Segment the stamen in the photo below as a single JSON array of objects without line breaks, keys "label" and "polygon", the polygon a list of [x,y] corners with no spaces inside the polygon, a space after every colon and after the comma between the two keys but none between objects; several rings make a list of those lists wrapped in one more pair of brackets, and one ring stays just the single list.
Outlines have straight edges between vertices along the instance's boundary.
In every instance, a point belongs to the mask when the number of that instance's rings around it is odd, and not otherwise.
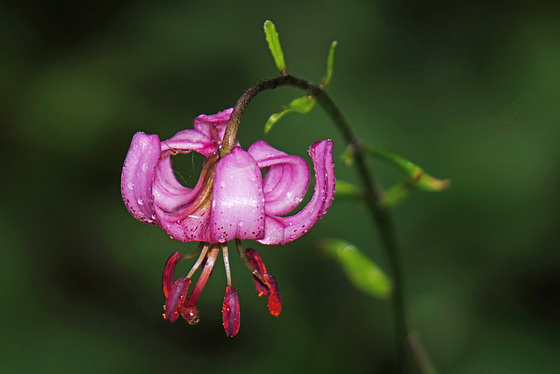
[{"label": "stamen", "polygon": [[262,279],[258,278],[255,275],[253,278],[257,292],[259,297],[264,295],[269,296],[269,287],[267,283],[267,272],[264,263],[256,251],[248,247],[245,252],[246,257],[253,268],[262,275]]},{"label": "stamen", "polygon": [[198,300],[199,296],[207,281],[210,275],[215,264],[216,259],[219,253],[220,247],[219,243],[214,245],[213,243],[210,251],[207,256],[205,265],[200,276],[199,277],[194,289],[185,304],[183,305],[185,308],[194,306]]},{"label": "stamen", "polygon": [[201,242],[198,247],[203,246],[202,251],[198,259],[193,266],[187,276],[188,279],[192,278],[192,276],[196,271],[206,256],[209,247],[209,243]]},{"label": "stamen", "polygon": [[[201,250],[204,244],[202,241],[196,248],[195,250],[188,254],[181,256],[180,252],[174,252],[168,259],[164,267],[162,278],[163,291],[165,298],[168,298],[171,289],[173,285],[173,279],[176,267],[179,262],[184,260],[189,259],[197,255]],[[193,275],[189,274],[188,279]]]},{"label": "stamen", "polygon": [[183,255],[179,260],[180,261],[190,259],[194,257],[198,254],[199,254],[204,245],[208,243],[200,242],[196,248],[191,253]]},{"label": "stamen", "polygon": [[173,285],[173,278],[177,263],[180,261],[180,252],[174,252],[168,259],[165,264],[162,276],[163,291],[165,298],[167,298],[171,289]]},{"label": "stamen", "polygon": [[178,310],[181,315],[187,323],[191,325],[195,325],[200,321],[198,308],[195,306],[187,306],[179,305]]},{"label": "stamen", "polygon": [[238,333],[240,325],[240,315],[239,302],[237,294],[234,288],[228,285],[226,288],[226,293],[224,299],[222,310],[223,325],[227,336],[232,337]]},{"label": "stamen", "polygon": [[226,271],[227,283],[228,286],[231,286],[231,274],[229,261],[229,257],[227,243],[223,243],[222,246],[223,256],[225,271]]},{"label": "stamen", "polygon": [[188,291],[190,279],[183,277],[177,280],[171,288],[169,292],[169,297],[168,297],[164,306],[164,318],[168,320],[173,324],[179,315],[178,307],[184,300]]},{"label": "stamen", "polygon": [[235,240],[236,244],[236,247],[240,257],[247,268],[251,271],[252,275],[256,277],[264,284],[266,284],[266,281],[261,273],[252,265],[247,257],[243,248],[240,240],[236,238]]}]

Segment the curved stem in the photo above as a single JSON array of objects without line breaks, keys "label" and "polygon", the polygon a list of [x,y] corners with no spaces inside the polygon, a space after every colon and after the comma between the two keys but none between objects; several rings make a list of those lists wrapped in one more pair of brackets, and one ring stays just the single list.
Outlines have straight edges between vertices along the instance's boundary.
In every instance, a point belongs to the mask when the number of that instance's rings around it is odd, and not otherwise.
[{"label": "curved stem", "polygon": [[405,346],[408,332],[404,308],[403,286],[399,255],[399,250],[392,221],[388,211],[381,205],[382,193],[373,175],[365,163],[363,147],[361,143],[354,134],[350,126],[339,109],[330,97],[324,90],[322,86],[291,75],[286,72],[277,77],[265,79],[257,82],[243,93],[236,104],[227,125],[221,149],[221,156],[228,154],[233,148],[237,140],[237,133],[241,119],[245,110],[253,98],[263,91],[285,85],[293,86],[306,91],[308,95],[315,97],[334,122],[353,151],[354,163],[365,192],[365,201],[372,217],[374,225],[379,232],[388,257],[394,284],[393,293],[393,307],[397,362],[399,366],[399,372],[404,372],[405,352]]}]

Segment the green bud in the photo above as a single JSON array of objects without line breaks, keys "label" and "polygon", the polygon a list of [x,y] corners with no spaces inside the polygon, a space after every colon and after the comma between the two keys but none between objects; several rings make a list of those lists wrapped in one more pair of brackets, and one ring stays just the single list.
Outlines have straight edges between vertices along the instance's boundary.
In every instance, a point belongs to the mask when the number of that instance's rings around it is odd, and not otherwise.
[{"label": "green bud", "polygon": [[325,75],[321,80],[321,84],[323,87],[327,86],[331,79],[333,71],[334,65],[334,57],[335,49],[337,45],[337,41],[333,41],[330,47],[327,60],[327,69]]},{"label": "green bud", "polygon": [[280,43],[278,34],[273,23],[268,19],[264,24],[264,29],[267,42],[273,58],[278,70],[282,73],[286,72],[286,67],[283,52]]},{"label": "green bud", "polygon": [[357,288],[368,294],[379,298],[386,299],[390,296],[392,289],[391,281],[375,263],[363,254],[358,248],[343,240],[329,238],[321,240],[318,244],[318,247],[341,265],[351,283]]}]

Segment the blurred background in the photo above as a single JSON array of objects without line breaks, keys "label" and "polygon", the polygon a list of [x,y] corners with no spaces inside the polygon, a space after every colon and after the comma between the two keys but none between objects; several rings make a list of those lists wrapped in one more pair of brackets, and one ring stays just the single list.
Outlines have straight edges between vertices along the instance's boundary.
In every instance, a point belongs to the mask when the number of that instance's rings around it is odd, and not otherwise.
[{"label": "blurred background", "polygon": [[[163,140],[188,127],[199,113],[212,114],[232,106],[245,89],[259,79],[277,74],[261,31],[265,19],[272,19],[279,31],[290,72],[317,82],[323,74],[330,41],[339,41],[334,76],[328,90],[364,142],[388,148],[418,163],[435,177],[452,179],[452,188],[442,193],[416,193],[393,212],[402,251],[408,317],[440,373],[558,373],[560,369],[560,174],[560,5],[549,2],[335,1],[127,1],[6,0],[0,7],[0,155],[3,168],[0,186],[0,329],[0,369],[7,373],[157,373],[167,371],[250,373],[320,372],[391,373],[394,366],[390,306],[353,288],[338,265],[314,250],[314,242],[326,236],[349,240],[387,270],[387,260],[364,208],[352,201],[336,200],[329,213],[304,237],[285,246],[265,247],[252,242],[279,283],[285,305],[279,318],[268,315],[265,299],[257,298],[251,277],[237,257],[231,258],[234,283],[241,302],[241,331],[233,340],[226,337],[220,322],[225,279],[220,263],[198,302],[203,320],[192,327],[180,321],[172,326],[162,318],[161,270],[168,256],[175,250],[187,252],[196,246],[173,241],[161,229],[137,222],[127,211],[120,196],[120,171],[134,132],[157,133]],[[337,142],[337,178],[356,182],[355,173],[339,160],[345,146],[328,117],[319,107],[307,116],[287,116],[266,137],[262,130],[268,115],[302,93],[287,87],[257,96],[247,111],[238,137],[245,147],[261,137],[276,147],[309,160],[306,150],[317,139],[332,138]],[[191,155],[176,156],[178,172],[188,180],[196,180],[201,160]],[[370,164],[383,187],[391,186],[401,176],[384,163],[372,159]]]}]

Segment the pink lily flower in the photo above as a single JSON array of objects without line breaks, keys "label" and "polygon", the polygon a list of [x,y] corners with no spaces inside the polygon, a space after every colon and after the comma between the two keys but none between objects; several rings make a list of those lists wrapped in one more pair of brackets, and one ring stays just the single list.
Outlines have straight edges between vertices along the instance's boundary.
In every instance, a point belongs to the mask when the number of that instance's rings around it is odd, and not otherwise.
[{"label": "pink lily flower", "polygon": [[[198,321],[197,312],[192,311],[221,247],[227,263],[227,242],[235,239],[240,254],[260,285],[259,295],[268,295],[276,306],[282,304],[274,278],[268,274],[260,258],[253,249],[248,259],[240,245],[240,239],[255,240],[263,244],[284,244],[302,236],[324,215],[333,201],[335,180],[332,154],[333,142],[329,140],[315,142],[309,150],[315,173],[314,193],[308,204],[294,215],[288,215],[301,203],[309,187],[310,173],[307,163],[299,156],[291,156],[272,147],[263,141],[257,141],[245,151],[237,144],[228,155],[220,157],[220,147],[232,108],[213,115],[201,115],[194,119],[194,129],[187,129],[162,142],[157,135],[149,135],[139,132],[135,134],[124,163],[121,179],[122,197],[130,213],[138,220],[162,227],[172,238],[185,242],[199,241],[200,257],[188,276],[172,282],[175,264],[186,257],[175,254],[171,256],[164,270],[164,293],[167,299],[165,318],[173,322],[180,314],[189,322]],[[175,177],[170,156],[192,152],[201,153],[206,158],[199,180],[193,188],[184,187]],[[224,326],[229,337],[235,335],[239,328],[238,297],[230,283],[229,262],[226,267],[228,282],[224,304]],[[191,275],[205,259],[203,271],[191,295],[186,298]],[[281,307],[275,307],[270,313],[277,316]],[[267,170],[263,178],[262,168]]]}]

